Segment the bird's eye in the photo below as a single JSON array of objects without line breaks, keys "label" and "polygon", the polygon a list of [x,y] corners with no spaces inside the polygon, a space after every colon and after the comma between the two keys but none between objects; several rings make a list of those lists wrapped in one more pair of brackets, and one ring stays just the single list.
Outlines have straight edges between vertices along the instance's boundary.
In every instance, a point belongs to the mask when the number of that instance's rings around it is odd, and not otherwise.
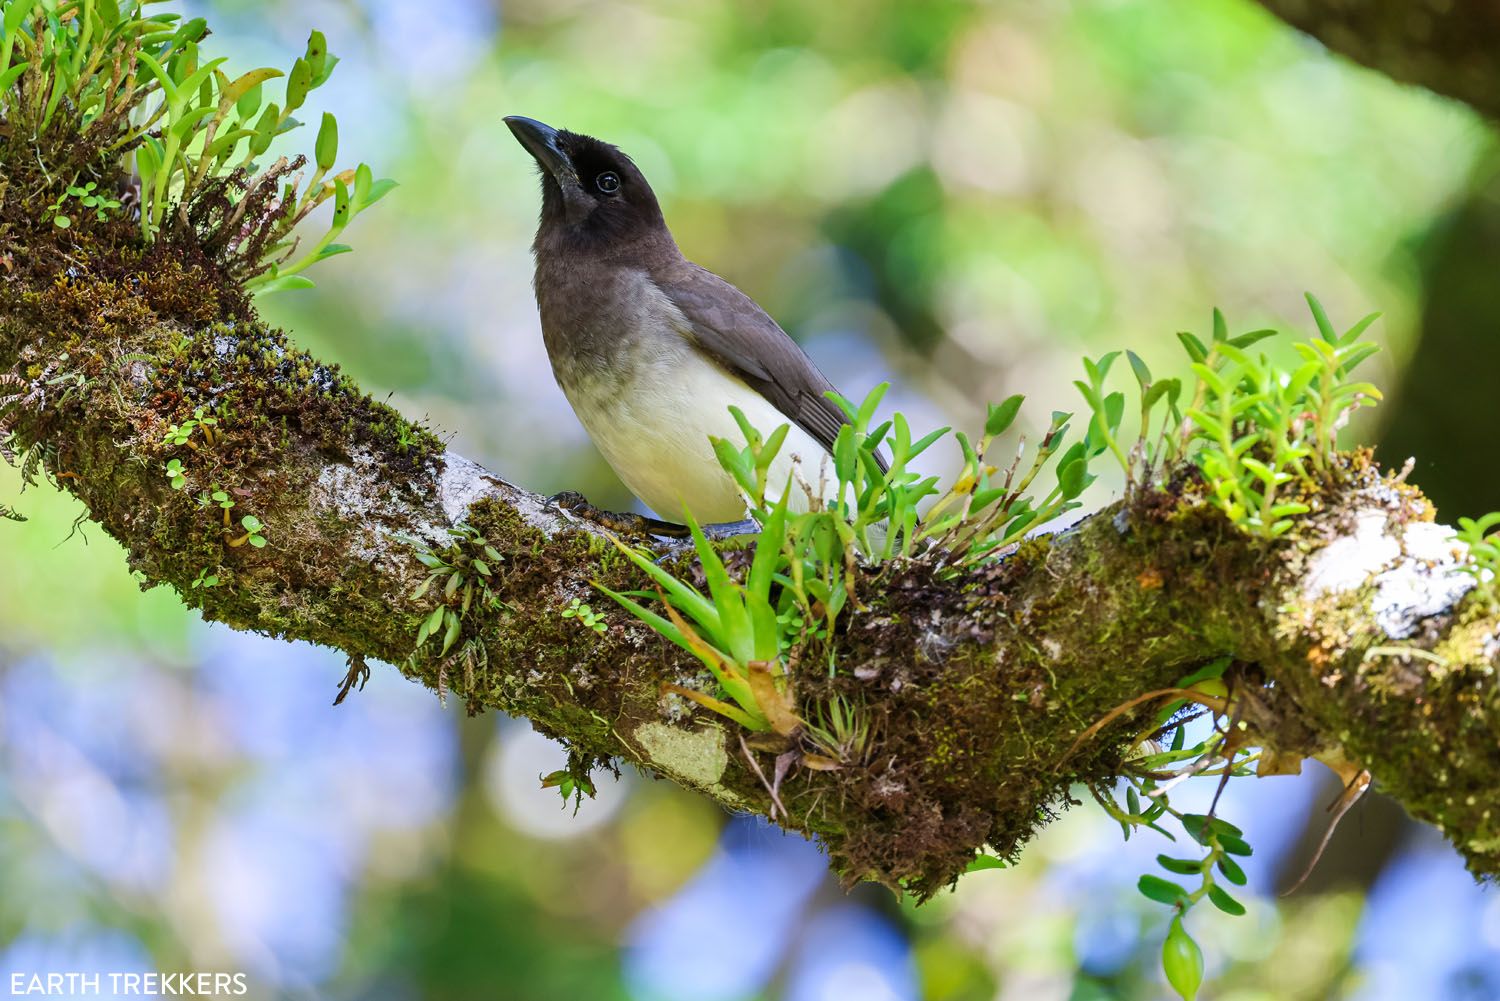
[{"label": "bird's eye", "polygon": [[602,193],[611,195],[617,193],[620,187],[620,180],[617,174],[607,171],[598,175],[595,182],[598,189]]}]

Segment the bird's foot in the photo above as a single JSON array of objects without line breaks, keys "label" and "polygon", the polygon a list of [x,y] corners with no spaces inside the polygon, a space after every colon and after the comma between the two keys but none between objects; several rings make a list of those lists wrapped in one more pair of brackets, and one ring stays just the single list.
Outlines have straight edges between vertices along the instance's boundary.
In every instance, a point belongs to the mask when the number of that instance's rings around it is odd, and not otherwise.
[{"label": "bird's foot", "polygon": [[629,537],[652,537],[685,538],[688,534],[687,527],[636,514],[605,511],[593,505],[578,491],[565,491],[549,498],[549,503],[578,517],[598,525],[618,535]]},{"label": "bird's foot", "polygon": [[[687,526],[631,513],[608,512],[596,507],[577,491],[565,491],[549,497],[549,503],[574,515],[622,536],[664,538],[676,541],[688,539],[691,534]],[[752,518],[739,521],[709,524],[701,527],[705,537],[715,541],[723,541],[757,535],[761,527]]]}]

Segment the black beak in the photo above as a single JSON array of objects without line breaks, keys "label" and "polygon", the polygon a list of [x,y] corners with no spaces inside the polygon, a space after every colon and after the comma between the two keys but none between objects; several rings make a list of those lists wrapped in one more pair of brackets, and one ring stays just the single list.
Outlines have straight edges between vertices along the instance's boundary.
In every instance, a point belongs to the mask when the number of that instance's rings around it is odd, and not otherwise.
[{"label": "black beak", "polygon": [[503,119],[518,141],[557,182],[565,188],[577,184],[577,173],[570,159],[558,143],[559,131],[539,121],[521,116],[507,116]]}]

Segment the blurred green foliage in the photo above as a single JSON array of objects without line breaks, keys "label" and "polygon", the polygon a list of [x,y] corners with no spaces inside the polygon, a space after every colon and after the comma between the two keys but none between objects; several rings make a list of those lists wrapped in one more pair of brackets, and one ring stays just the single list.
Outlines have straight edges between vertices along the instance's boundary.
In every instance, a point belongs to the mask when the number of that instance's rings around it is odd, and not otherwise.
[{"label": "blurred green foliage", "polygon": [[[538,201],[532,165],[499,123],[518,112],[620,143],[653,181],[684,250],[758,298],[852,397],[890,377],[892,400],[920,426],[981,424],[986,402],[1025,392],[1031,414],[1073,408],[1077,357],[1127,347],[1160,370],[1179,349],[1170,337],[1217,302],[1246,325],[1303,330],[1301,290],[1316,288],[1335,317],[1381,308],[1372,380],[1386,385],[1420,349],[1424,317],[1441,319],[1451,355],[1494,327],[1461,324],[1433,290],[1460,287],[1486,302],[1483,265],[1445,286],[1455,260],[1493,261],[1496,230],[1444,214],[1492,202],[1481,166],[1495,151],[1491,130],[1466,110],[1335,60],[1243,0],[1080,0],[1052,3],[521,0],[428,5],[331,0],[224,0],[194,3],[237,68],[280,64],[320,27],[344,59],[319,96],[339,117],[339,146],[403,185],[340,236],[360,252],[320,264],[319,288],[265,299],[264,312],[376,393],[451,433],[459,450],[538,490],[581,489],[604,507],[629,503],[549,380],[531,296],[528,249]],[[235,930],[246,909],[266,906],[287,925],[305,903],[220,843],[260,793],[298,836],[267,842],[290,852],[333,817],[361,817],[375,832],[360,854],[333,851],[348,893],[329,968],[285,978],[274,991],[340,997],[630,997],[619,944],[632,920],[673,897],[710,857],[722,817],[664,784],[629,782],[617,814],[568,842],[529,829],[505,800],[563,757],[496,779],[518,745],[512,732],[436,712],[400,735],[284,760],[292,736],[230,738],[256,691],[296,718],[301,739],[335,739],[366,717],[413,712],[394,679],[325,712],[343,665],[270,645],[242,655],[210,642],[172,594],[139,591],[120,547],[83,523],[80,505],[0,470],[0,500],[30,521],[0,521],[0,685],[11,705],[46,707],[46,730],[0,715],[0,929],[0,945],[91,924],[129,932],[159,967],[281,961],[291,947]],[[926,998],[1158,998],[1163,920],[1132,887],[1140,866],[1120,866],[1118,831],[1081,811],[1062,818],[1017,868],[969,875],[960,892],[916,911],[862,893],[858,905],[896,914]],[[1263,897],[1275,879],[1271,861],[1252,879],[1247,918],[1191,917],[1206,956],[1205,994],[1242,1000],[1344,997],[1360,979],[1442,997],[1447,978],[1488,976],[1475,917],[1445,940],[1374,938],[1383,913],[1361,884],[1280,904]],[[146,773],[160,805],[168,874],[141,886],[92,866],[73,807],[117,788],[134,797]],[[1258,782],[1256,846],[1293,838],[1314,794]],[[1461,418],[1432,423],[1449,442],[1493,420],[1484,397],[1432,400],[1440,367],[1409,398],[1459,407]],[[88,768],[92,737],[119,725],[134,737],[120,774]],[[1432,879],[1420,913],[1476,915],[1467,884]],[[395,825],[396,808],[452,782],[455,792],[408,828]],[[418,755],[418,733],[455,736],[454,758]],[[750,993],[785,997],[794,978],[780,965]],[[842,898],[826,886],[789,923]],[[1104,476],[1084,500],[1105,498],[1122,483]],[[1404,427],[1399,398],[1383,418]]]}]

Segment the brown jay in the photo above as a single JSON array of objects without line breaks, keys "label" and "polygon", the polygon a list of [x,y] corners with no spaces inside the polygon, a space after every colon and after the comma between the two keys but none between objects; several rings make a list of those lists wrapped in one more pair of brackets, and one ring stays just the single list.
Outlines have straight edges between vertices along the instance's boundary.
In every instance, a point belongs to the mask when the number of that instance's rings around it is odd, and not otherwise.
[{"label": "brown jay", "polygon": [[[833,478],[822,462],[847,418],[826,394],[835,388],[798,346],[758,304],[734,286],[684,257],[668,228],[652,188],[632,160],[612,144],[513,115],[504,121],[541,168],[542,206],[535,242],[535,289],[545,343],[556,380],[597,447],[627,487],[662,519],[682,524],[686,507],[700,524],[741,520],[746,509],[733,480],[716,461],[709,437],[744,440],[728,409],[736,405],[763,434],[789,422],[790,430],[769,479],[777,491],[788,483],[794,457],[800,459],[802,478],[814,487]],[[807,493],[794,485],[788,503],[805,509]]]}]

